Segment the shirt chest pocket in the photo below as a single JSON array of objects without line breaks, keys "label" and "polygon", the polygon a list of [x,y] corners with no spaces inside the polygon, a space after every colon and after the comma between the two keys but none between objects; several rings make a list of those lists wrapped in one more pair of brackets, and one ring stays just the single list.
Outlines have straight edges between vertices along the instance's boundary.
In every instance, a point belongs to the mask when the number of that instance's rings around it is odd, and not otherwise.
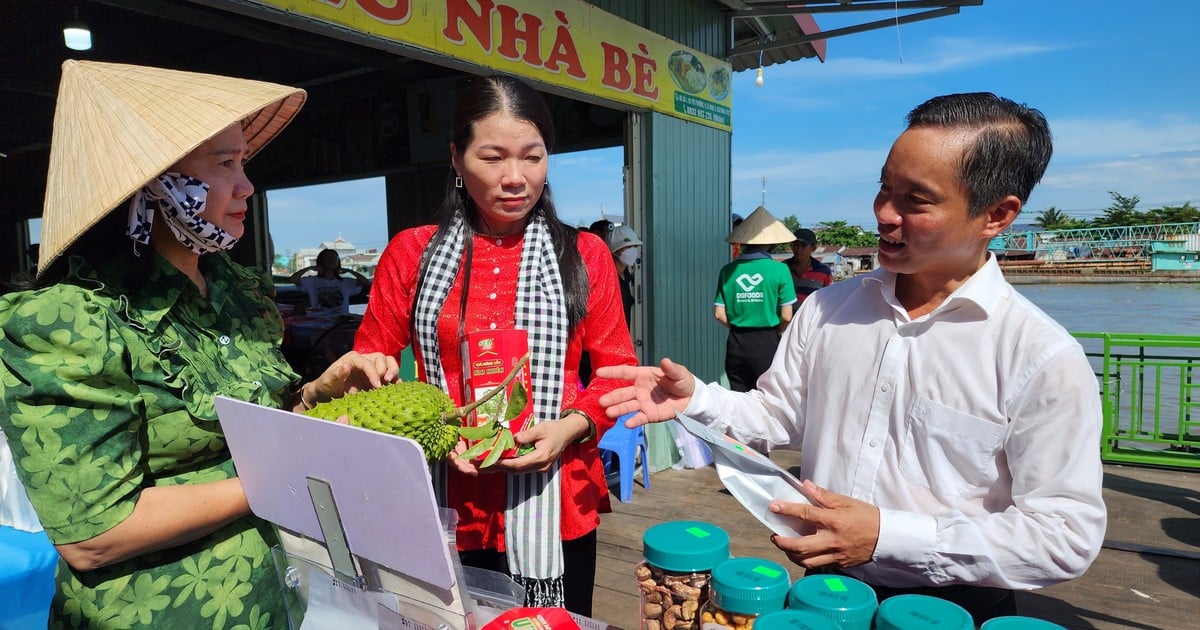
[{"label": "shirt chest pocket", "polygon": [[945,406],[923,397],[918,397],[908,412],[908,427],[900,457],[901,472],[908,482],[929,489],[938,496],[962,496],[986,482],[994,468],[994,461],[1003,436],[1004,426]]}]

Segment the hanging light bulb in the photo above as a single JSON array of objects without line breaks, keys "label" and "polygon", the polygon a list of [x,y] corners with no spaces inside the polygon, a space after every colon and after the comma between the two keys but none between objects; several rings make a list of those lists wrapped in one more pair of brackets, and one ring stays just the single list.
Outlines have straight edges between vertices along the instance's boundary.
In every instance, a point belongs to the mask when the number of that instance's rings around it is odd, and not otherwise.
[{"label": "hanging light bulb", "polygon": [[756,77],[754,82],[757,87],[762,87],[764,83],[763,72],[763,68],[759,67],[756,71]]},{"label": "hanging light bulb", "polygon": [[66,24],[63,30],[64,44],[70,49],[80,51],[86,51],[92,49],[92,42],[91,33],[87,25],[79,19],[78,5],[74,6],[74,19]]},{"label": "hanging light bulb", "polygon": [[70,22],[64,28],[63,33],[65,45],[72,50],[82,51],[86,51],[92,48],[91,34],[86,25],[80,22]]}]

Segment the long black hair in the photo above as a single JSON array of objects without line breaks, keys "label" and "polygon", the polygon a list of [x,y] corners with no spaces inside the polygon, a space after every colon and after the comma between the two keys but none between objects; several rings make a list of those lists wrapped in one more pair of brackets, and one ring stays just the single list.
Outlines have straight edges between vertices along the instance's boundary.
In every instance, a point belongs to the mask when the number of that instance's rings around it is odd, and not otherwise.
[{"label": "long black hair", "polygon": [[[549,155],[553,150],[556,139],[551,112],[541,94],[523,81],[504,75],[492,75],[471,78],[458,87],[451,128],[451,140],[460,152],[474,139],[475,123],[494,114],[503,113],[531,124],[538,130]],[[530,214],[539,213],[544,217],[556,254],[565,296],[570,330],[586,316],[589,287],[587,272],[577,246],[578,231],[558,219],[548,181]],[[452,168],[448,173],[441,218],[436,232],[425,252],[432,252],[445,237],[457,213],[461,212],[466,219],[464,238],[468,243],[475,233],[473,222],[479,211],[465,189],[455,186],[456,174]]]},{"label": "long black hair", "polygon": [[[135,252],[135,243],[126,236],[128,199],[111,211],[72,243],[41,273],[34,278],[16,278],[2,283],[2,292],[27,290],[44,288],[66,280],[70,274],[70,267],[72,258],[82,258],[94,266],[102,266],[118,274],[115,279],[123,286],[131,288],[139,286],[148,275],[154,251],[148,246],[138,246],[141,255]],[[50,252],[40,252],[43,257]]]}]

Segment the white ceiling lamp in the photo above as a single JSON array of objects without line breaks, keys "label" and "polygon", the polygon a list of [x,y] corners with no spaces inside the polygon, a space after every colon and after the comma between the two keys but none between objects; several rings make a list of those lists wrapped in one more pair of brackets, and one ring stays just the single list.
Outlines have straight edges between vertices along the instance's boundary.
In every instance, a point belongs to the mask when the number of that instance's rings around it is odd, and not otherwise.
[{"label": "white ceiling lamp", "polygon": [[759,55],[759,62],[758,67],[756,70],[756,76],[754,82],[757,87],[762,87],[764,83],[762,61],[762,56],[763,52],[760,48]]},{"label": "white ceiling lamp", "polygon": [[66,24],[63,30],[64,44],[70,49],[80,51],[86,51],[92,49],[92,40],[91,33],[87,25],[79,19],[78,5],[74,6],[74,19]]}]

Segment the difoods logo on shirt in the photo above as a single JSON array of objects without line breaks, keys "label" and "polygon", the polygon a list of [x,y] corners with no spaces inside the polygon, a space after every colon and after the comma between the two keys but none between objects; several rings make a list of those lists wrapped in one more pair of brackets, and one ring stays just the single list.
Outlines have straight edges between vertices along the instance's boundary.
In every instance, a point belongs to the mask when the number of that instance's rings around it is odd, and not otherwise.
[{"label": "difoods logo on shirt", "polygon": [[747,292],[751,291],[756,287],[763,282],[764,279],[760,272],[752,275],[748,274],[740,274],[735,280],[742,290]]},{"label": "difoods logo on shirt", "polygon": [[748,300],[759,301],[763,299],[764,295],[762,291],[754,290],[765,280],[760,272],[753,274],[742,274],[736,277],[735,281],[742,290],[742,292],[737,293],[736,298],[739,300]]}]

